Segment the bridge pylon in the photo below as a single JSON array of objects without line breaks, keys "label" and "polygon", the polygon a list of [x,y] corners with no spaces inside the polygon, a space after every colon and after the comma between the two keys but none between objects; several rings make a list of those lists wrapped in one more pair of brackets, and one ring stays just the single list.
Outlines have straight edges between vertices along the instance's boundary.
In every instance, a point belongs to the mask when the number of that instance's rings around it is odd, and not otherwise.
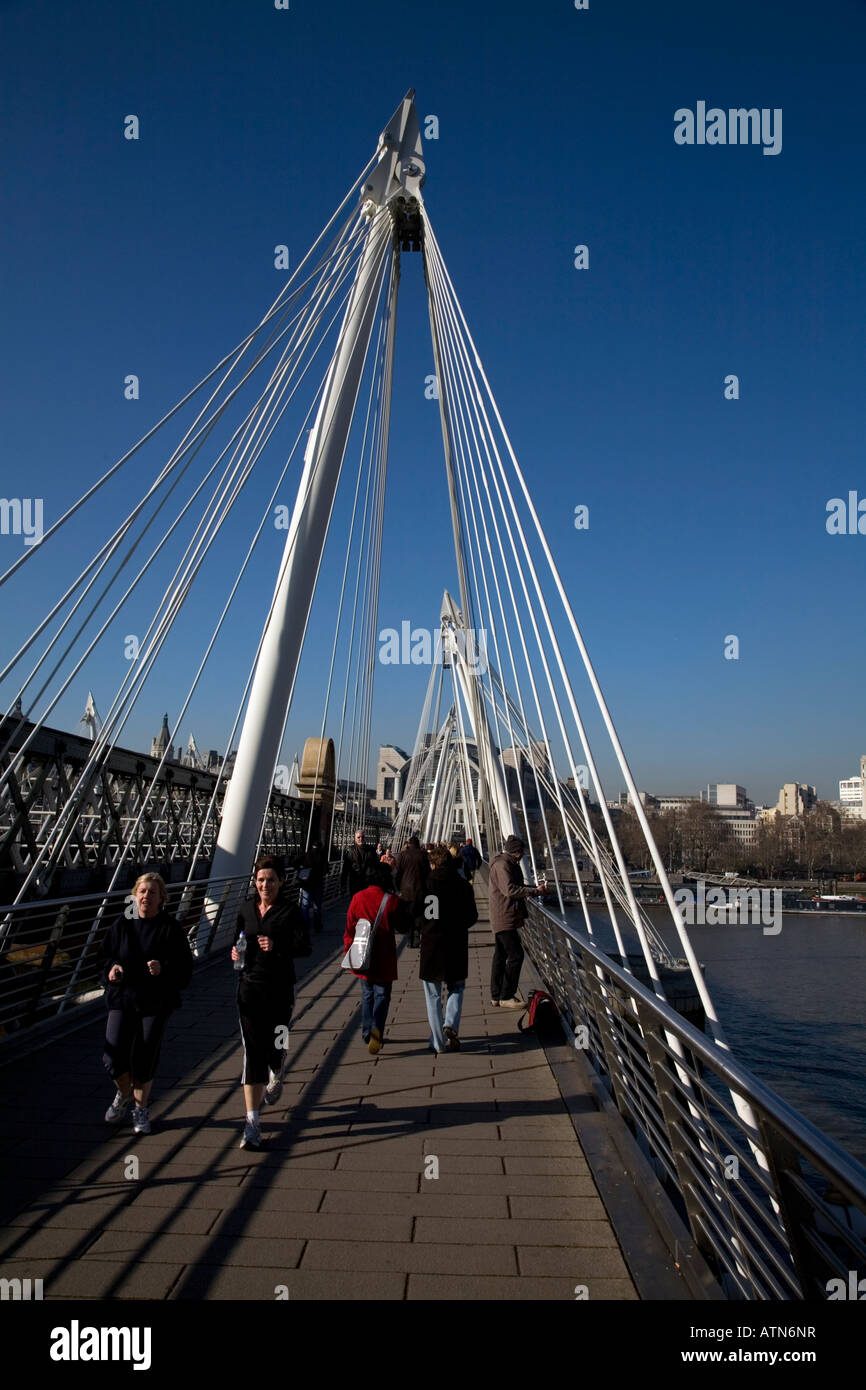
[{"label": "bridge pylon", "polygon": [[[399,272],[399,253],[394,236],[424,180],[419,121],[411,91],[404,99],[379,139],[378,161],[362,191],[360,217],[367,221],[364,245],[304,457],[305,461],[274,594],[263,634],[231,781],[227,790],[212,875],[217,880],[250,873],[277,762],[355,408],[383,286],[387,283],[388,305],[387,380],[393,364],[394,328]],[[208,899],[204,913],[209,919],[216,905]],[[387,411],[382,416],[387,430]]]}]

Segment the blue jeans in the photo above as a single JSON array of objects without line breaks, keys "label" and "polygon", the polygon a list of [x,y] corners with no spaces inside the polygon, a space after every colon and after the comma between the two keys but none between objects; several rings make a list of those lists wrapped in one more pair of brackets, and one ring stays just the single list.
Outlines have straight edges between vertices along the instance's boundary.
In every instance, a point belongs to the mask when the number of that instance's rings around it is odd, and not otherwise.
[{"label": "blue jeans", "polygon": [[444,1027],[449,1027],[458,1033],[466,980],[456,982],[446,982],[447,998],[443,1022],[443,1014],[441,993],[442,989],[441,982],[422,981],[424,989],[428,1019],[431,1029],[430,1045],[438,1052],[446,1050],[446,1040],[444,1034]]},{"label": "blue jeans", "polygon": [[308,930],[321,931],[322,927],[320,913],[320,908],[313,893],[306,888],[302,886],[299,892],[298,905],[304,917]]},{"label": "blue jeans", "polygon": [[382,983],[374,983],[361,979],[362,997],[361,1030],[364,1041],[368,1043],[373,1026],[378,1029],[380,1036],[383,1036],[392,992],[392,982]]}]

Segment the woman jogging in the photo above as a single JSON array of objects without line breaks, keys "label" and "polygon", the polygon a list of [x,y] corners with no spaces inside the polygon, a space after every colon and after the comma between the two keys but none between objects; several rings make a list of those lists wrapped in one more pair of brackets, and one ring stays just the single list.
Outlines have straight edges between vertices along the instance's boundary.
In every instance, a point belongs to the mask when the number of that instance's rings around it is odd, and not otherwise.
[{"label": "woman jogging", "polygon": [[299,907],[282,896],[284,873],[280,860],[264,855],[255,862],[255,898],[244,903],[239,910],[231,961],[242,965],[237,998],[244,1049],[243,1086],[246,1118],[240,1148],[261,1149],[260,1105],[276,1105],[282,1092],[295,985],[294,957],[312,954],[306,921]]},{"label": "woman jogging", "polygon": [[102,976],[108,1010],[104,1062],[116,1085],[116,1095],[105,1116],[107,1123],[118,1124],[126,1115],[131,1105],[134,1133],[147,1135],[151,1132],[148,1103],[167,1018],[180,1004],[180,992],[190,981],[193,961],[187,938],[175,919],[165,910],[166,886],[160,874],[148,873],[139,877],[133,888],[133,917],[121,916],[107,931],[101,946]]}]

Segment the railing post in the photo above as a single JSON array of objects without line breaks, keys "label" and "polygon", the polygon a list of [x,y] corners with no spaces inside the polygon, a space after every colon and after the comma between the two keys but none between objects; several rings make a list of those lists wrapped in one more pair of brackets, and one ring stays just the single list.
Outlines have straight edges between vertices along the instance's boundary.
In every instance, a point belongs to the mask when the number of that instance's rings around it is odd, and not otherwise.
[{"label": "railing post", "polygon": [[64,904],[58,912],[51,930],[43,955],[25,1018],[25,1026],[31,1023],[37,1011],[39,1002],[49,975],[70,911],[70,904]]},{"label": "railing post", "polygon": [[[657,1035],[657,1025],[652,1018],[643,1014],[640,1001],[635,999],[643,1035],[643,1042],[652,1071],[673,1161],[676,1170],[679,1190],[685,1205],[690,1229],[700,1251],[714,1270],[719,1270],[712,1234],[706,1230],[700,1204],[694,1196],[698,1178],[688,1146],[683,1142],[681,1126],[684,1120],[674,1101],[675,1084],[667,1066],[669,1055],[667,1048]],[[688,1106],[689,1098],[683,1095],[683,1103]]]},{"label": "railing post", "polygon": [[[225,883],[223,890],[210,923],[210,928],[206,939],[204,951],[199,954],[205,955],[209,954],[211,949],[232,889],[232,879],[228,878]],[[208,906],[209,912],[213,907],[213,899]]]},{"label": "railing post", "polygon": [[59,1015],[64,1012],[70,999],[74,998],[75,987],[80,973],[91,947],[94,943],[101,927],[109,900],[109,895],[102,896],[101,902],[73,970],[71,977],[57,1011]]},{"label": "railing post", "polygon": [[[584,974],[585,986],[591,997],[595,1021],[600,1035],[607,1069],[613,1094],[618,1109],[624,1118],[634,1112],[629,1102],[628,1093],[623,1088],[618,1056],[617,1042],[611,1024],[607,1005],[603,996],[602,983],[598,976],[594,962],[588,961],[582,954],[581,959]],[[635,1122],[639,1123],[640,1116],[634,1116]]]},{"label": "railing post", "polygon": [[763,1116],[758,1115],[758,1123],[762,1144],[775,1190],[789,1250],[800,1286],[801,1295],[804,1301],[823,1301],[827,1295],[816,1291],[816,1283],[820,1288],[820,1274],[824,1272],[820,1267],[815,1250],[804,1234],[807,1227],[816,1233],[813,1210],[791,1179],[792,1174],[803,1180],[800,1161],[795,1149]]}]

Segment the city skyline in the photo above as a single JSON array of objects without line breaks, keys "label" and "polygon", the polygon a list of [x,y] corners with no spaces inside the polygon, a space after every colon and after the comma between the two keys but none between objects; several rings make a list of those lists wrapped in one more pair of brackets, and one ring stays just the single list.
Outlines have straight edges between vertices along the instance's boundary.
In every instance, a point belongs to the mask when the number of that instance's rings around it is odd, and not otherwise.
[{"label": "city skyline", "polygon": [[[652,790],[646,787],[639,787],[640,791],[654,797],[666,797],[687,796],[697,800],[705,799],[704,794],[707,787],[716,784],[706,783],[694,791],[681,787],[656,787]],[[802,786],[811,786],[817,789],[819,783],[797,778],[781,781],[774,797],[749,796],[749,800],[757,806],[772,807],[778,803],[779,793],[792,780]],[[370,769],[374,774],[369,782],[369,788],[375,789],[376,780],[375,771],[384,749],[404,750],[404,745],[394,740],[379,745],[377,749],[371,749]],[[835,785],[837,796],[825,796],[818,793],[818,801],[840,802],[841,780],[861,781],[860,773],[851,779],[838,779]],[[627,794],[625,786],[610,791],[608,801],[617,801]],[[181,762],[186,755],[187,740],[180,745],[175,744],[176,760]],[[290,763],[301,756],[303,749],[302,745],[291,753]],[[749,781],[745,783],[719,784],[720,785],[735,785],[748,791]],[[406,756],[411,758],[411,748],[405,750]],[[155,746],[157,740],[153,739],[151,743]],[[223,750],[218,750],[220,758]]]}]

